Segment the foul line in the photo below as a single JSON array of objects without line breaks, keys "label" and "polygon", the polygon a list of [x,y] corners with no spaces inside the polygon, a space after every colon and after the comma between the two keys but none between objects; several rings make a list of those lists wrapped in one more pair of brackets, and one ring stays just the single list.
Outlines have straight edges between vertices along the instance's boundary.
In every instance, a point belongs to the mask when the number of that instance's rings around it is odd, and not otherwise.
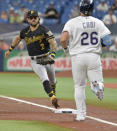
[{"label": "foul line", "polygon": [[[43,105],[38,104],[31,102],[19,99],[6,96],[0,95],[1,98],[5,98],[11,100],[23,103],[36,106],[43,108],[45,108],[52,111],[58,110],[57,109]],[[117,123],[115,123],[104,120],[90,116],[85,116],[88,118],[99,122],[111,125],[116,126],[117,126]]]}]

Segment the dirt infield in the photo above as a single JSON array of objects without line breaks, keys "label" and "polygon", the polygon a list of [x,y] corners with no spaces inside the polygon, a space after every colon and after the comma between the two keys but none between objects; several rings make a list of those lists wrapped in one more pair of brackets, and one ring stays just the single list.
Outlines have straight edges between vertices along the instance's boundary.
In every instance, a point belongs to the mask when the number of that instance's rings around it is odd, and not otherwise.
[{"label": "dirt infield", "polygon": [[[110,125],[95,121],[88,118],[86,118],[86,120],[82,122],[80,122],[74,121],[75,115],[63,114],[55,114],[53,113],[47,109],[42,108],[17,102],[3,98],[0,98],[0,120],[28,120],[35,121],[33,120],[39,121],[37,120],[47,122],[60,126],[74,129],[80,131],[117,131],[117,126]],[[92,116],[98,118],[115,123],[117,123],[117,111],[112,110],[100,107],[98,107],[87,105],[87,110],[88,116]],[[25,100],[39,104],[45,105],[51,107],[51,101],[50,101],[47,99],[41,99],[23,98],[21,99]],[[75,110],[75,102],[71,101],[59,100],[59,104],[61,105],[61,108],[74,108]],[[63,77],[67,76],[71,77],[72,76],[71,72],[63,72],[61,73],[56,73],[56,76],[59,77]],[[105,87],[112,88],[117,88],[117,85],[115,84],[105,84]]]},{"label": "dirt infield", "polygon": [[[47,122],[64,127],[66,127],[74,129],[81,131],[94,131],[92,130],[99,131],[117,131],[117,127],[115,127],[111,125],[101,123],[87,118],[86,119],[85,121],[81,122],[74,121],[75,116],[74,115],[64,114],[55,114],[50,111],[46,109],[22,103],[17,102],[3,98],[0,98],[0,106],[1,104],[0,111],[0,120],[37,120]],[[106,120],[112,122],[117,123],[117,111],[113,111],[108,109],[97,107],[95,107],[87,105],[87,110],[88,114],[87,115],[95,117]],[[51,104],[49,100],[47,99],[25,99],[24,97],[24,101],[25,100],[44,105],[51,107]],[[62,108],[64,107],[67,108],[75,108],[75,103],[72,101],[67,101],[59,100],[59,102]]]}]

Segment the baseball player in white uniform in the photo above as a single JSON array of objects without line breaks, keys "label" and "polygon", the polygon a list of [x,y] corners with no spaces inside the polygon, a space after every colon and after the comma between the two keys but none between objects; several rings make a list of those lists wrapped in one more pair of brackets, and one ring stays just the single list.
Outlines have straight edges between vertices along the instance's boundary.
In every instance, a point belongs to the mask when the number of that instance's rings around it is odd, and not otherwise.
[{"label": "baseball player in white uniform", "polygon": [[78,121],[85,120],[86,116],[85,92],[86,82],[87,75],[90,82],[91,88],[98,98],[100,100],[104,99],[103,98],[103,93],[104,89],[103,78],[101,61],[100,57],[102,46],[106,46],[111,44],[111,40],[109,35],[110,33],[109,29],[103,24],[103,22],[98,19],[91,16],[91,14],[93,10],[94,4],[93,0],[81,0],[80,7],[80,16],[77,17],[70,20],[66,23],[62,32],[61,39],[60,37],[62,48],[66,51],[69,47],[69,52],[71,56],[72,66],[72,73],[74,82],[75,94],[75,100],[78,113],[76,117],[77,122]]}]

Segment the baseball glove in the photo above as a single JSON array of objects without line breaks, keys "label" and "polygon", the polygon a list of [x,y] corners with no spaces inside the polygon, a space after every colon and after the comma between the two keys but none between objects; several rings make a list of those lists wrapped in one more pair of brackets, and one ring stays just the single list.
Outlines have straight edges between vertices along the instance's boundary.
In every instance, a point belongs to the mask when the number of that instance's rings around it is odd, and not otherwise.
[{"label": "baseball glove", "polygon": [[55,61],[54,60],[51,56],[49,56],[45,57],[37,58],[37,64],[45,65],[50,64],[54,64]]}]

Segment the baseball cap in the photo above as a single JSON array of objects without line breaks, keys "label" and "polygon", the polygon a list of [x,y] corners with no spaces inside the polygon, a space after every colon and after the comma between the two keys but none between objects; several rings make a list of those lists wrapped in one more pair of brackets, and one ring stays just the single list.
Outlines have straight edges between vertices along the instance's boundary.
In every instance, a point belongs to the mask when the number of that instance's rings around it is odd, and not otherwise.
[{"label": "baseball cap", "polygon": [[28,18],[32,16],[38,16],[38,12],[35,10],[30,10],[29,12],[28,10],[27,16]]}]

